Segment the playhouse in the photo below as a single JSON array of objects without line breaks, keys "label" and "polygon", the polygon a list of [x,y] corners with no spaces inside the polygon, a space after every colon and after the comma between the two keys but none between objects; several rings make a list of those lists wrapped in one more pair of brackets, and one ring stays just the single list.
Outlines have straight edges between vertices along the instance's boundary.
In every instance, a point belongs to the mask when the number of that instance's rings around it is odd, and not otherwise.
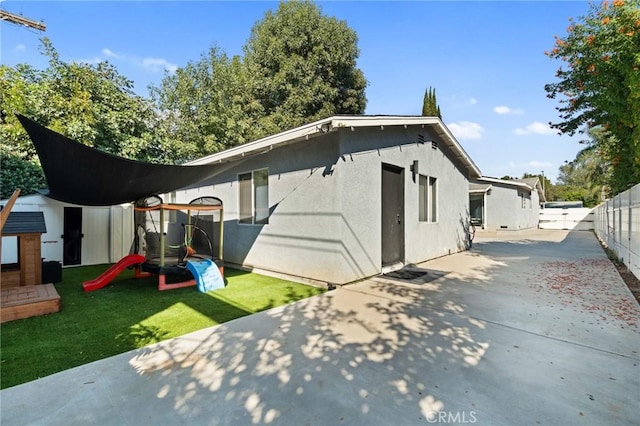
[{"label": "playhouse", "polygon": [[18,319],[58,312],[60,308],[60,297],[52,283],[43,283],[43,264],[41,256],[41,235],[46,232],[46,227],[43,214],[39,212],[13,212],[7,215],[2,230],[2,236],[7,241],[13,241],[17,246],[18,255],[14,262],[2,264],[0,275],[0,321],[5,322]]}]

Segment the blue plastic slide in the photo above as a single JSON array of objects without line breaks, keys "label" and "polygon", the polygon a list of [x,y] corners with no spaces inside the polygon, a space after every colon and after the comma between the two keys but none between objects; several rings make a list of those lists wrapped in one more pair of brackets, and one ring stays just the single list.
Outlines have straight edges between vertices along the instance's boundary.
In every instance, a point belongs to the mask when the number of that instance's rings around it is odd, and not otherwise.
[{"label": "blue plastic slide", "polygon": [[198,290],[199,291],[204,293],[210,291],[224,288],[224,280],[215,262],[209,259],[202,259],[196,261],[188,260],[186,263],[187,268],[195,278]]}]

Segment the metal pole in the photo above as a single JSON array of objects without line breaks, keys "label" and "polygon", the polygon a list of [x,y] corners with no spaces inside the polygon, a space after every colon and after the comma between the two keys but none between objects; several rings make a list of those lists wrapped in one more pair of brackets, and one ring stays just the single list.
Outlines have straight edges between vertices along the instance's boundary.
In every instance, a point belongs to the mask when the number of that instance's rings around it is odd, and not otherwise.
[{"label": "metal pole", "polygon": [[164,267],[165,265],[165,248],[164,225],[164,208],[160,207],[160,267]]}]

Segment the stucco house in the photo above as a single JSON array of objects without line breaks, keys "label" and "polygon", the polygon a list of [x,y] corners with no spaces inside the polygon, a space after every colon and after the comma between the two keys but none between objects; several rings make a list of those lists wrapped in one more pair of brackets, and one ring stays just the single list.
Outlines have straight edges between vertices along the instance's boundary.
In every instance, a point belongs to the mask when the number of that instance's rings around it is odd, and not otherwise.
[{"label": "stucco house", "polygon": [[469,197],[471,221],[475,225],[487,230],[516,230],[537,228],[539,223],[540,203],[546,201],[540,181],[537,177],[510,180],[506,180],[488,177],[473,179],[469,184]]},{"label": "stucco house", "polygon": [[468,180],[481,177],[480,171],[442,121],[432,117],[382,116],[334,116],[193,161],[192,165],[215,164],[220,172],[209,180],[194,187],[163,195],[166,201],[185,202],[200,196],[216,196],[224,202],[224,255],[226,264],[264,272],[278,273],[313,281],[341,284],[378,274],[382,271],[464,250],[467,246],[469,211]]}]

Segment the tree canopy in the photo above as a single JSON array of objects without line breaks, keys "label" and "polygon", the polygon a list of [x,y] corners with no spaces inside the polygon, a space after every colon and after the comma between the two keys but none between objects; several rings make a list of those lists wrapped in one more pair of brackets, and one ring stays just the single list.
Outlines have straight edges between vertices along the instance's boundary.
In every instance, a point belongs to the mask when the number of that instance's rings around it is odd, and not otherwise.
[{"label": "tree canopy", "polygon": [[562,133],[572,135],[585,132],[589,129],[600,128],[610,136],[586,141],[590,145],[600,144],[599,151],[611,165],[612,169],[608,182],[613,192],[619,192],[640,181],[640,0],[616,0],[612,2],[592,3],[588,15],[571,22],[564,37],[556,37],[555,47],[546,55],[566,62],[566,68],[561,67],[556,75],[559,81],[545,85],[549,98],[560,98],[560,121],[551,125]]},{"label": "tree canopy", "polygon": [[[39,164],[34,148],[14,113],[21,113],[56,131],[85,144],[113,154],[129,158],[153,161],[163,157],[160,152],[162,148],[153,137],[150,127],[154,114],[149,102],[133,93],[133,83],[118,73],[114,67],[107,62],[92,64],[61,61],[52,43],[46,38],[42,38],[42,52],[50,61],[46,70],[37,70],[28,65],[20,64],[14,67],[0,66],[0,136],[3,142],[0,152],[3,158],[3,173],[2,198],[12,193],[15,185],[23,185],[21,194],[26,195],[41,187],[44,182],[41,174],[29,165],[19,162],[29,162],[37,168]],[[25,174],[33,178],[20,180],[16,175]]]},{"label": "tree canopy", "polygon": [[[356,63],[359,53],[356,34],[345,22],[326,16],[313,2],[281,2],[275,12],[270,11],[254,25],[244,48],[244,56],[229,57],[215,44],[197,60],[188,63],[173,74],[167,73],[159,85],[150,87],[150,100],[133,93],[133,82],[118,73],[115,67],[106,61],[95,64],[62,61],[48,38],[42,38],[42,52],[48,59],[48,67],[41,71],[23,63],[14,67],[0,66],[0,129],[3,175],[2,196],[10,195],[16,185],[20,185],[25,196],[44,184],[35,150],[13,112],[20,113],[72,139],[107,152],[128,158],[159,163],[180,163],[335,114],[362,114],[366,106],[365,90],[367,83]],[[25,182],[12,177],[19,174],[30,177]]]},{"label": "tree canopy", "polygon": [[276,12],[268,11],[263,19],[255,24],[244,47],[244,57],[236,56],[230,58],[215,45],[198,60],[178,69],[174,75],[167,75],[158,87],[152,87],[152,97],[161,114],[163,132],[184,159],[194,158],[212,153],[335,114],[362,114],[367,100],[364,95],[366,83],[363,73],[356,66],[358,51],[356,34],[344,22],[323,15],[319,7],[309,2],[282,2]]},{"label": "tree canopy", "polygon": [[312,2],[301,1],[297,2],[281,2],[276,12],[267,12],[263,20],[256,23],[244,48],[246,69],[251,76],[249,91],[262,108],[263,126],[266,133],[274,133],[335,114],[363,114],[366,105],[365,90],[367,83],[361,70],[355,66],[359,53],[357,35],[345,22],[323,15],[321,9]]}]

